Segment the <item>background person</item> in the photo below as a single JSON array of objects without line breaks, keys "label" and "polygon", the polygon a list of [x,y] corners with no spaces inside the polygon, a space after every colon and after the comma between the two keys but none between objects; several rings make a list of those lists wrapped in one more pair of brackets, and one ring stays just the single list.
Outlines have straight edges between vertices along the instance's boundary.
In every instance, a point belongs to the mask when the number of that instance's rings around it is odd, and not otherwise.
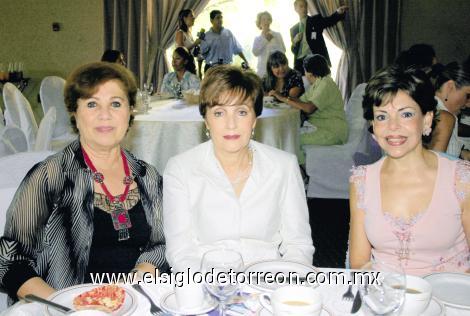
[{"label": "background person", "polygon": [[178,47],[173,51],[172,64],[174,71],[169,73],[164,76],[161,89],[161,93],[168,94],[176,98],[182,97],[181,96],[182,91],[193,89],[194,90],[199,90],[200,82],[196,74],[196,69],[193,57],[185,47]]},{"label": "background person", "polygon": [[135,158],[120,145],[133,119],[131,111],[134,106],[137,87],[133,75],[125,68],[116,64],[99,62],[85,65],[76,69],[67,80],[65,88],[65,102],[71,117],[72,126],[80,137],[60,152],[35,165],[23,179],[8,210],[4,235],[0,240],[0,285],[13,298],[33,294],[45,298],[57,290],[78,284],[91,282],[90,273],[126,273],[134,269],[155,274],[155,269],[166,271],[165,248],[161,214],[162,179],[155,168]]},{"label": "background person", "polygon": [[167,257],[171,266],[177,270],[198,266],[204,252],[221,246],[241,252],[245,265],[260,260],[279,259],[294,260],[311,265],[314,251],[312,242],[304,187],[296,157],[272,147],[250,140],[258,118],[262,111],[263,97],[261,83],[254,73],[243,71],[236,67],[225,65],[210,69],[202,82],[200,98],[200,112],[204,118],[210,140],[170,159],[164,173],[164,226],[167,243]]},{"label": "background person", "polygon": [[123,66],[126,66],[125,57],[123,53],[118,50],[106,50],[103,54],[101,60],[101,61],[115,63],[119,64]]},{"label": "background person", "polygon": [[374,136],[386,156],[374,164],[353,168],[353,174],[351,178],[350,201],[351,218],[350,229],[350,267],[356,270],[372,259],[403,267],[405,273],[422,276],[430,273],[446,271],[459,272],[470,271],[469,251],[470,233],[470,165],[460,160],[451,160],[444,156],[423,147],[422,138],[430,135],[436,106],[432,84],[422,71],[410,69],[404,70],[398,67],[392,67],[378,73],[367,84],[363,101],[364,118],[372,122]]},{"label": "background person", "polygon": [[307,0],[294,0],[294,6],[295,10],[299,16],[299,22],[290,29],[291,39],[291,50],[294,55],[294,68],[302,74],[304,74],[303,61],[306,56],[312,54],[319,54],[326,58],[329,65],[331,64],[328,53],[322,33],[324,29],[334,25],[344,18],[348,6],[340,6],[331,16],[325,17],[319,14],[312,16],[308,15]]},{"label": "background person", "polygon": [[445,66],[435,67],[431,75],[435,82],[435,95],[439,112],[439,119],[434,130],[428,147],[433,150],[444,152],[456,158],[461,157],[466,160],[470,160],[470,151],[466,150],[462,150],[463,144],[458,137],[458,120],[457,116],[463,108],[470,105],[470,73],[460,64],[454,62]]},{"label": "background person", "polygon": [[187,48],[190,53],[196,46],[200,44],[201,40],[197,37],[194,41],[191,31],[195,21],[194,12],[189,9],[184,9],[179,12],[178,19],[178,29],[175,34],[175,41],[177,48],[182,46]]},{"label": "background person", "polygon": [[205,71],[211,67],[218,64],[231,64],[232,62],[233,55],[239,55],[248,67],[248,62],[243,53],[242,47],[230,30],[223,27],[223,16],[221,11],[217,10],[214,10],[210,12],[211,29],[203,35],[203,38],[201,42],[201,53],[205,60]]},{"label": "background person", "polygon": [[266,75],[263,79],[263,88],[266,93],[271,96],[281,96],[293,98],[298,98],[304,91],[304,86],[301,74],[297,71],[292,69],[289,67],[287,58],[283,52],[275,51],[269,56],[266,67]]},{"label": "background person", "polygon": [[253,55],[258,58],[257,71],[258,76],[261,78],[266,74],[266,67],[268,58],[271,53],[275,51],[280,51],[284,53],[286,50],[281,34],[270,29],[270,26],[272,22],[272,17],[270,13],[266,11],[257,14],[256,25],[261,31],[261,34],[254,39],[252,51]]},{"label": "background person", "polygon": [[281,101],[291,106],[300,110],[307,115],[306,120],[301,129],[301,145],[327,145],[344,144],[348,138],[348,127],[344,107],[344,103],[339,88],[330,76],[331,72],[326,59],[319,54],[307,57],[304,61],[304,65],[306,77],[311,85],[307,91],[298,99],[288,97],[284,97],[276,92],[272,94]]}]

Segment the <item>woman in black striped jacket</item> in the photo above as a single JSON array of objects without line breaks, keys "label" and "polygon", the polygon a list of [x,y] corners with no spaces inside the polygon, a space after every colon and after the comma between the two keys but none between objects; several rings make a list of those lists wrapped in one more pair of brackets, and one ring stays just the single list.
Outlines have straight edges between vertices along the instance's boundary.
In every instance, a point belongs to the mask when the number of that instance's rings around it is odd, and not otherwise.
[{"label": "woman in black striped jacket", "polygon": [[4,236],[0,240],[0,285],[13,299],[32,293],[45,298],[56,290],[77,284],[96,281],[95,276],[101,273],[157,273],[167,269],[162,221],[162,179],[154,167],[138,160],[119,146],[133,119],[131,112],[134,105],[137,87],[132,73],[120,65],[108,63],[93,63],[77,68],[68,79],[65,88],[65,102],[71,117],[72,128],[79,134],[79,138],[60,152],[35,165],[22,181],[8,210]]}]

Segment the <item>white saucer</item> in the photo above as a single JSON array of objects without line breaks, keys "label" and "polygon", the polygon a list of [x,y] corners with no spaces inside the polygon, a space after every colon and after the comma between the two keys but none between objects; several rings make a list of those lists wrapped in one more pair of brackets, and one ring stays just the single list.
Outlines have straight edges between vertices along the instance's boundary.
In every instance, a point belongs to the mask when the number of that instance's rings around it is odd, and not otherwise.
[{"label": "white saucer", "polygon": [[438,316],[443,315],[445,314],[445,310],[443,305],[435,298],[432,298],[432,299],[426,310],[422,313],[422,316]]},{"label": "white saucer", "polygon": [[216,300],[209,296],[204,302],[204,304],[198,308],[193,309],[189,310],[182,310],[178,305],[176,300],[176,296],[174,291],[164,295],[161,301],[161,308],[166,311],[173,314],[182,315],[193,315],[204,314],[216,308],[218,304]]},{"label": "white saucer", "polygon": [[[268,310],[263,307],[259,310],[259,316],[272,316],[273,314]],[[329,311],[323,307],[322,311],[321,312],[320,316],[333,316],[333,314]]]},{"label": "white saucer", "polygon": [[470,302],[469,298],[470,288],[470,277],[468,274],[458,273],[436,273],[425,276],[424,279],[431,283],[433,290],[433,296],[443,303],[444,305],[461,309],[470,309]]}]

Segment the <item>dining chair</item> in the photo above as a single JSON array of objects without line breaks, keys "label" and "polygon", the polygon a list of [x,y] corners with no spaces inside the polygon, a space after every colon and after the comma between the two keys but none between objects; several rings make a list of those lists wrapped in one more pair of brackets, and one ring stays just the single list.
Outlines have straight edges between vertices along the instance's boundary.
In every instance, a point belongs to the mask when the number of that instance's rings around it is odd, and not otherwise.
[{"label": "dining chair", "polygon": [[53,134],[53,139],[63,138],[70,136],[70,120],[64,100],[64,93],[65,81],[63,78],[56,76],[47,76],[42,80],[39,91],[41,104],[44,114],[46,114],[50,108],[56,108],[56,122]]},{"label": "dining chair", "polygon": [[381,152],[371,150],[375,147],[369,146],[369,141],[368,123],[363,117],[362,100],[365,90],[366,84],[362,83],[355,88],[348,102],[345,107],[349,135],[346,143],[342,145],[331,145],[327,146],[315,145],[309,145],[303,146],[306,156],[306,172],[309,177],[307,192],[307,197],[314,198],[349,199],[349,178],[351,168],[356,164],[355,159],[357,159],[359,154],[367,156],[367,162],[372,163],[381,158]]},{"label": "dining chair", "polygon": [[0,106],[0,129],[4,127],[5,125],[4,117],[2,108]]},{"label": "dining chair", "polygon": [[2,157],[15,154],[20,152],[24,152],[28,151],[28,143],[25,135],[23,131],[19,128],[15,126],[6,126],[0,130],[0,157]]},{"label": "dining chair", "polygon": [[[53,153],[52,151],[43,151],[41,152],[25,152],[13,154],[5,157],[0,158],[0,184],[0,235],[3,235],[6,222],[6,214],[9,207],[19,185],[26,174],[37,162],[41,161]],[[7,302],[7,295],[0,290],[0,312],[8,307]],[[16,129],[22,132],[22,131],[14,127],[5,127],[8,129]]]},{"label": "dining chair", "polygon": [[38,127],[32,111],[30,103],[16,86],[10,83],[5,83],[3,90],[3,98],[6,111],[5,112],[5,116],[6,126],[14,126],[18,127],[24,131],[28,144],[28,149],[34,148]]},{"label": "dining chair", "polygon": [[51,106],[41,121],[39,127],[35,144],[34,151],[38,151],[51,150],[53,145],[51,143],[54,129],[56,122],[56,108]]}]

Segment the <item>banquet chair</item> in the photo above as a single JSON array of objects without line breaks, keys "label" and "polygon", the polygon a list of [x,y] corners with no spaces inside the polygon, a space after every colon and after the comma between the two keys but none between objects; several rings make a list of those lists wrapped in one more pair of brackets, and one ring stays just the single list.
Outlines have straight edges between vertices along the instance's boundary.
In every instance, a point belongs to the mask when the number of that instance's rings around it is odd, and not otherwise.
[{"label": "banquet chair", "polygon": [[345,108],[348,125],[349,134],[347,143],[340,145],[331,145],[327,146],[313,145],[307,145],[303,146],[306,156],[306,172],[309,177],[307,192],[307,196],[311,198],[349,199],[349,182],[350,170],[355,164],[354,159],[360,153],[368,156],[368,162],[373,162],[379,159],[382,154],[369,153],[368,125],[367,121],[363,118],[362,101],[366,84],[362,83],[355,88]]},{"label": "banquet chair", "polygon": [[38,151],[51,150],[52,146],[51,142],[52,140],[53,133],[56,122],[56,107],[51,107],[43,118],[39,126],[36,140],[34,148],[34,151]]},{"label": "banquet chair", "polygon": [[[7,126],[0,130],[0,157],[2,157],[15,154],[20,152],[24,152],[28,151],[28,145],[26,137],[24,133],[20,128],[13,126]],[[4,167],[0,165],[0,168]]]},{"label": "banquet chair", "polygon": [[70,132],[70,121],[64,100],[64,93],[65,81],[63,78],[56,76],[47,76],[42,80],[39,91],[40,95],[41,105],[45,115],[51,107],[56,109],[56,122],[53,134],[53,139],[67,138],[71,137]]},{"label": "banquet chair", "polygon": [[5,114],[6,126],[14,126],[18,127],[24,131],[28,144],[28,149],[34,148],[38,127],[36,122],[29,102],[17,87],[10,83],[6,83],[3,88],[3,98],[6,111]]},{"label": "banquet chair", "polygon": [[[6,216],[7,210],[10,205],[16,191],[19,185],[26,174],[36,163],[43,160],[50,155],[54,153],[50,151],[44,151],[40,152],[29,152],[19,153],[0,158],[0,235],[3,235],[6,221]],[[0,293],[0,311],[1,311],[7,308],[7,295],[3,293]]]},{"label": "banquet chair", "polygon": [[0,129],[2,129],[5,125],[4,119],[3,112],[0,106]]}]

